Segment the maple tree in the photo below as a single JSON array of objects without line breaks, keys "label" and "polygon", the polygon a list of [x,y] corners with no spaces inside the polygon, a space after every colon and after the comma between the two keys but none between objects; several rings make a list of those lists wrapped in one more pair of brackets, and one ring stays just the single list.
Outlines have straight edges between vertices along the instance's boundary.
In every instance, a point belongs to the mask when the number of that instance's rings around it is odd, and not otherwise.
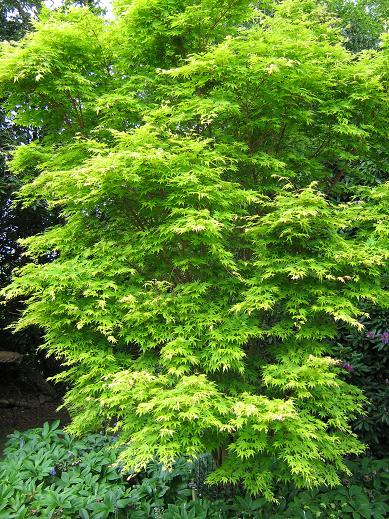
[{"label": "maple tree", "polygon": [[[79,7],[63,12],[44,11],[34,31],[19,44],[4,44],[0,61],[0,90],[16,124],[44,128],[44,137],[15,151],[10,167],[26,181],[18,196],[25,207],[42,200],[61,213],[62,223],[22,242],[32,262],[17,271],[5,297],[27,297],[27,306],[15,329],[36,325],[45,330],[45,349],[69,367],[56,378],[66,378],[71,385],[64,402],[73,416],[69,431],[79,434],[105,426],[117,432],[125,446],[121,456],[126,466],[137,470],[156,457],[168,466],[177,456],[214,452],[215,468],[208,482],[242,483],[246,489],[272,499],[275,482],[292,481],[298,486],[337,485],[345,455],[364,450],[348,424],[363,409],[363,393],[340,378],[341,362],[330,356],[338,322],[360,329],[364,301],[382,307],[388,303],[383,280],[387,259],[388,184],[366,185],[358,167],[362,159],[381,167],[387,163],[388,78],[389,38],[383,34],[380,48],[355,54],[346,49],[340,24],[321,2],[311,0],[256,3],[207,0],[118,0],[113,21]],[[39,264],[41,256],[51,256],[52,262]]]}]

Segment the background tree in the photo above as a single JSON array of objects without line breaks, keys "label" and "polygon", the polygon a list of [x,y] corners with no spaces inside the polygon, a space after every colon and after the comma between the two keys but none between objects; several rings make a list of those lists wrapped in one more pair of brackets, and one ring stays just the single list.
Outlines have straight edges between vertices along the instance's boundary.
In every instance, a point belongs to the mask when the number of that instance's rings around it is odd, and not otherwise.
[{"label": "background tree", "polygon": [[32,1],[18,0],[3,0],[0,6],[0,40],[17,40],[24,36],[27,31],[31,29],[31,18],[37,15],[42,4],[41,0]]},{"label": "background tree", "polygon": [[[376,456],[389,455],[385,439],[389,433],[389,412],[388,407],[389,389],[388,378],[389,362],[386,335],[389,330],[388,311],[381,311],[372,305],[366,305],[365,310],[370,316],[364,320],[365,330],[351,332],[348,328],[340,327],[338,339],[339,350],[333,354],[345,359],[348,380],[362,388],[369,402],[366,413],[360,416],[355,423],[355,429],[358,434],[369,446],[370,453]],[[347,38],[346,46],[353,51],[380,47],[380,36],[389,26],[389,5],[387,1],[364,0],[355,1],[333,0],[326,3],[342,21],[342,32]],[[354,167],[352,176],[345,175],[332,194],[335,199],[348,199],[350,188],[352,194],[354,185],[361,183],[372,186],[376,186],[384,182],[388,174],[388,164],[386,160],[386,152],[383,147],[381,154],[383,159],[373,163],[363,157]]]},{"label": "background tree", "polygon": [[[29,208],[31,209],[12,208],[13,192],[20,187],[21,183],[7,168],[6,159],[14,147],[21,144],[30,142],[37,137],[37,130],[33,130],[13,124],[10,118],[6,116],[6,111],[0,106],[0,260],[0,286],[3,287],[9,283],[12,270],[21,263],[21,247],[17,244],[18,239],[41,231],[49,221],[46,212],[43,207]],[[37,15],[41,5],[40,0],[32,1],[6,0],[0,4],[0,41],[7,40],[18,40],[28,31],[32,28],[31,21]],[[31,330],[13,336],[6,328],[15,318],[20,308],[20,302],[11,302],[0,308],[0,349],[8,349],[24,352],[32,351],[37,345],[39,341],[39,332]]]},{"label": "background tree", "polygon": [[[12,270],[24,262],[22,254],[23,250],[19,245],[18,240],[37,233],[56,221],[56,216],[53,212],[49,213],[44,203],[39,203],[29,208],[22,208],[16,205],[12,205],[14,192],[19,189],[24,180],[19,176],[15,176],[8,168],[6,162],[14,148],[21,144],[31,143],[43,134],[44,128],[37,126],[33,128],[28,125],[24,126],[14,124],[11,117],[7,117],[5,109],[1,105],[0,110],[0,267],[0,286],[4,287],[9,283]],[[7,328],[22,308],[22,301],[13,301],[4,306],[0,307],[0,349],[13,350],[28,354],[35,365],[51,375],[54,368],[52,361],[50,368],[44,356],[38,353],[38,347],[41,341],[41,333],[37,328],[33,327],[17,334],[12,334]],[[37,16],[42,5],[40,0],[33,1],[5,0],[0,7],[0,41],[8,40],[15,41],[33,29],[33,21]],[[92,2],[85,2],[89,4],[96,5]]]},{"label": "background tree", "polygon": [[[384,36],[382,50],[356,55],[346,49],[340,28],[319,2],[287,0],[275,6],[270,17],[247,1],[221,4],[212,0],[144,2],[119,0],[116,20],[110,23],[84,9],[45,14],[35,31],[18,46],[4,46],[0,67],[0,83],[15,123],[46,129],[39,141],[19,148],[12,157],[13,172],[33,175],[18,195],[26,207],[44,199],[50,208],[58,208],[64,223],[24,241],[32,262],[20,269],[6,293],[8,297],[27,297],[27,307],[17,329],[33,324],[44,328],[47,351],[64,359],[70,368],[64,375],[73,383],[65,401],[73,416],[72,431],[80,433],[112,424],[126,446],[121,457],[136,470],[156,456],[167,465],[181,454],[195,456],[212,450],[216,467],[209,481],[241,483],[249,490],[272,498],[275,483],[290,480],[301,486],[338,483],[344,455],[363,451],[350,429],[350,420],[360,412],[364,397],[338,375],[344,371],[333,357],[339,323],[361,330],[365,303],[388,305],[382,278],[387,261],[387,184],[365,185],[358,168],[362,157],[376,168],[386,160],[387,121],[388,41]],[[347,200],[335,200],[334,193],[347,191]],[[49,254],[55,259],[41,266],[39,259]],[[355,179],[348,187],[345,178]]]},{"label": "background tree", "polygon": [[353,51],[360,51],[366,49],[375,48],[379,45],[380,39],[380,35],[386,30],[388,30],[389,16],[389,6],[387,0],[326,0],[327,4],[342,21],[343,25],[342,31],[347,39],[347,47]]}]

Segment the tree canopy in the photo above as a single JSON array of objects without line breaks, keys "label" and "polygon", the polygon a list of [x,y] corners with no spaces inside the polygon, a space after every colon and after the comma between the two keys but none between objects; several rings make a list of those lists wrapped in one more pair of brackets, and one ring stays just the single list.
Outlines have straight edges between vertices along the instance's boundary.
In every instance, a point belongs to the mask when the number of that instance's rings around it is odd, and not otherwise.
[{"label": "tree canopy", "polygon": [[[126,466],[139,469],[155,456],[168,466],[179,455],[195,456],[212,450],[216,466],[208,481],[242,483],[247,490],[272,498],[276,481],[294,481],[299,487],[338,483],[344,455],[364,450],[348,424],[362,409],[364,399],[360,390],[341,379],[342,363],[331,356],[338,323],[361,329],[365,302],[384,307],[389,303],[384,283],[388,254],[388,184],[367,178],[362,165],[371,163],[384,179],[388,168],[388,85],[389,37],[383,33],[379,48],[358,53],[347,49],[342,25],[320,1],[308,0],[254,3],[247,0],[117,0],[114,21],[83,8],[46,12],[20,44],[4,43],[0,60],[0,91],[10,116],[19,125],[44,129],[41,139],[15,149],[10,166],[26,182],[18,196],[25,207],[43,200],[61,213],[61,223],[22,242],[32,262],[18,270],[5,296],[27,298],[27,306],[16,329],[34,324],[45,330],[45,348],[69,367],[63,375],[72,383],[65,402],[72,415],[70,430],[78,434],[104,426],[115,429],[126,446],[121,455]],[[38,260],[44,256],[53,260],[43,265]]]}]

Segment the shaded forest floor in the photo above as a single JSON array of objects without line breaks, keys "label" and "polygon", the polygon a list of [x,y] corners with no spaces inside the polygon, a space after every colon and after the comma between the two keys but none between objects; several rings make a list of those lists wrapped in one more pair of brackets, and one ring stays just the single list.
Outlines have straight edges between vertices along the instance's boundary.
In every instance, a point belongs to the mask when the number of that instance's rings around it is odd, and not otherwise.
[{"label": "shaded forest floor", "polygon": [[[36,400],[36,407],[7,407],[9,408],[0,407],[0,452],[2,453],[7,436],[16,430],[22,431],[27,429],[41,427],[46,421],[50,422],[60,418],[62,426],[69,422],[69,418],[68,414],[65,410],[57,411],[57,407],[61,404],[61,400],[48,402],[40,402],[38,397]],[[28,398],[29,404],[33,399],[29,394]],[[0,393],[3,391],[0,383]]]},{"label": "shaded forest floor", "polygon": [[46,381],[45,376],[34,366],[24,361],[23,356],[16,352],[0,351],[0,452],[2,452],[7,436],[16,430],[22,431],[28,429],[40,427],[47,421],[51,422],[57,419],[61,420],[61,426],[69,423],[69,416],[65,410],[57,411],[62,402],[62,396],[65,388],[55,387]]}]

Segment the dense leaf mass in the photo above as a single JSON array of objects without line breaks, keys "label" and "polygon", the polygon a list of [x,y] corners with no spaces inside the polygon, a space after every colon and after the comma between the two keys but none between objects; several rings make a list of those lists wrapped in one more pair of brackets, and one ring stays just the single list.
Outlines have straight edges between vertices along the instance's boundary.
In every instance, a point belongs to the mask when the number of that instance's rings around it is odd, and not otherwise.
[{"label": "dense leaf mass", "polygon": [[[63,223],[22,242],[32,261],[17,272],[6,297],[27,297],[27,307],[16,329],[35,324],[45,329],[45,348],[70,366],[63,376],[72,384],[65,401],[74,418],[69,430],[79,434],[111,423],[126,446],[121,455],[126,466],[139,469],[155,457],[168,466],[183,453],[194,457],[212,450],[217,466],[208,481],[238,483],[271,499],[275,481],[292,481],[304,487],[338,483],[344,455],[364,450],[348,425],[363,407],[362,393],[339,377],[342,362],[329,356],[339,323],[362,330],[366,303],[384,307],[388,302],[383,280],[388,254],[388,183],[365,185],[360,167],[362,161],[376,165],[384,179],[387,170],[389,38],[383,34],[380,49],[354,53],[346,49],[340,24],[320,1],[290,0],[258,4],[245,0],[117,0],[115,19],[109,22],[83,8],[47,13],[20,45],[4,44],[0,64],[0,89],[17,124],[45,128],[44,138],[15,150],[11,167],[29,180],[18,194],[25,207],[42,199],[61,212]],[[50,254],[54,261],[41,265],[38,258]]]}]

